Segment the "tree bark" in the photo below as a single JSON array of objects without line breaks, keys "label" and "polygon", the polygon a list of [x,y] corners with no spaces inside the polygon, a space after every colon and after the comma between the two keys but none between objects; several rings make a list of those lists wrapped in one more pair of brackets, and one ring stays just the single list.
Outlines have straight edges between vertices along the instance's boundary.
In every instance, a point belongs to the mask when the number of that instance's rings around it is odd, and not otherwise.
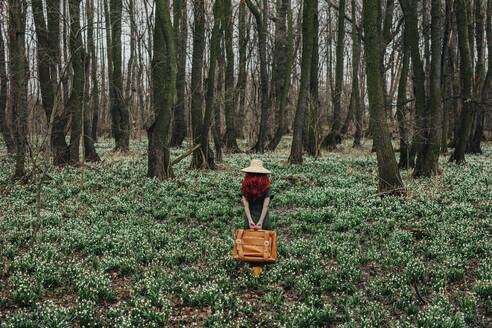
[{"label": "tree bark", "polygon": [[384,106],[384,96],[382,88],[382,76],[380,63],[382,35],[379,18],[379,12],[381,9],[381,0],[363,0],[363,22],[365,37],[365,45],[367,84],[369,103],[370,118],[372,122],[374,142],[376,146],[378,169],[379,184],[378,191],[381,193],[402,194],[404,186],[400,176],[390,138],[386,118]]},{"label": "tree bark", "polygon": [[[85,111],[84,120],[84,137],[85,159],[90,162],[99,162],[100,159],[95,149],[95,140],[93,134],[93,124],[97,124],[99,97],[99,93],[97,77],[97,57],[95,49],[93,20],[94,6],[93,0],[88,0],[86,4],[88,24],[87,29],[87,46],[88,44],[87,72],[89,74],[89,59],[91,66],[90,75],[87,74],[87,79],[85,83],[87,87],[87,90],[90,90],[89,85],[89,79],[92,81],[92,93],[86,97],[89,99],[90,109]],[[96,118],[94,123],[94,117]],[[92,115],[92,121],[91,118],[91,113]]]},{"label": "tree bark", "polygon": [[[481,104],[490,104],[492,100],[492,61],[490,58],[490,54],[492,54],[492,1],[489,0],[487,3],[486,35],[487,41],[487,48],[489,56],[488,63],[487,73],[482,87],[481,96]],[[485,110],[483,107],[479,109],[481,113],[482,117],[479,122],[480,126],[476,129],[483,129],[484,125],[485,114]],[[482,133],[477,131],[475,138],[475,143],[478,143],[483,137]]]},{"label": "tree bark", "polygon": [[215,82],[217,65],[220,49],[221,34],[222,34],[220,23],[221,23],[222,15],[223,0],[217,0],[214,4],[214,23],[210,43],[209,69],[208,73],[205,106],[205,110],[201,135],[201,143],[203,152],[207,161],[207,169],[215,169],[214,155],[209,145],[209,134],[215,102]]},{"label": "tree bark", "polygon": [[[477,54],[477,59],[475,79],[475,99],[478,101],[484,97],[480,94],[488,89],[483,89],[486,78],[485,63],[485,48],[486,50],[485,41],[485,17],[483,0],[475,0],[475,31]],[[483,131],[485,115],[485,109],[483,104],[476,104],[475,128],[470,137],[469,150],[470,153],[478,154],[482,154],[481,143],[483,136]]]},{"label": "tree bark", "polygon": [[170,146],[181,146],[186,136],[186,129],[185,114],[186,100],[185,96],[186,78],[187,50],[187,36],[188,32],[187,23],[187,1],[179,0],[173,0],[174,22],[174,28],[176,32],[177,54],[177,69],[176,88],[177,98],[174,107],[174,116],[171,141]]},{"label": "tree bark", "polygon": [[345,8],[345,0],[340,0],[338,11],[338,28],[336,52],[335,84],[335,88],[333,98],[333,122],[330,132],[322,143],[330,151],[336,149],[337,139],[340,140],[341,116],[341,101],[343,82],[344,58],[344,42],[345,26],[344,22]]},{"label": "tree bark", "polygon": [[[47,24],[44,19],[43,8],[43,4],[41,0],[35,0],[31,3],[33,9],[37,40],[37,62],[41,95],[43,107],[48,121],[49,121],[55,100],[58,87],[57,70],[60,60],[59,49],[59,1],[55,0],[49,0],[46,2],[47,16]],[[51,138],[51,148],[53,152],[53,160],[55,165],[66,165],[69,161],[69,149],[65,139],[65,128],[68,118],[63,108],[61,113],[57,113],[54,120]],[[67,79],[64,75],[61,79]]]},{"label": "tree bark", "polygon": [[[452,43],[452,35],[453,31],[452,22],[451,0],[445,0],[445,22],[443,36],[441,68],[441,87],[446,99],[450,98],[452,87],[451,75],[453,71],[450,68],[450,55]],[[447,146],[449,126],[450,101],[448,100],[443,102],[442,111],[443,118],[442,119],[441,148],[441,153],[447,153]]]},{"label": "tree bark", "polygon": [[429,108],[424,119],[425,125],[425,143],[421,149],[421,151],[418,155],[416,166],[414,173],[414,177],[431,177],[437,174],[439,170],[438,165],[442,129],[441,124],[442,123],[441,116],[442,109],[441,96],[441,60],[442,38],[441,0],[431,0],[431,44],[430,91]]},{"label": "tree bark", "polygon": [[125,152],[129,151],[129,135],[130,137],[129,113],[123,97],[122,55],[121,45],[122,7],[122,0],[111,0],[110,16],[111,28],[111,45],[107,45],[111,47],[112,63],[112,67],[108,65],[108,69],[112,70],[112,79],[110,82],[110,93],[111,107],[112,127],[113,135],[115,139],[115,150]]},{"label": "tree bark", "polygon": [[406,112],[406,104],[407,96],[406,98],[408,76],[409,72],[410,54],[409,56],[408,37],[404,31],[402,51],[403,52],[402,67],[400,75],[400,79],[398,88],[397,109],[396,113],[398,122],[400,139],[400,151],[399,168],[406,169],[410,168],[409,161],[410,155],[410,151],[408,133],[405,116]]},{"label": "tree bark", "polygon": [[460,164],[465,162],[465,151],[472,124],[473,114],[473,106],[472,102],[473,94],[473,71],[471,51],[469,39],[468,22],[469,3],[465,0],[457,0],[457,9],[456,13],[457,17],[458,41],[461,61],[460,74],[463,88],[462,92],[464,99],[463,107],[460,119],[460,127],[458,133],[456,136],[456,146],[450,160]]},{"label": "tree bark", "polygon": [[[222,150],[223,146],[222,141],[222,134],[221,113],[222,105],[224,102],[224,95],[223,91],[224,86],[225,74],[225,59],[224,50],[222,44],[219,39],[220,44],[218,48],[217,61],[217,75],[215,89],[215,94],[213,102],[213,112],[212,114],[214,119],[212,132],[214,141],[215,153],[215,158],[217,162],[222,162],[223,158],[223,154]],[[221,25],[223,22],[223,16],[221,13]],[[223,24],[220,29],[223,29]],[[223,1],[221,5],[224,5]]]},{"label": "tree bark", "polygon": [[[259,132],[257,142],[251,150],[258,153],[264,153],[266,139],[269,110],[268,83],[266,49],[266,25],[268,13],[264,11],[261,15],[258,8],[253,4],[251,0],[246,0],[246,4],[255,18],[257,27],[258,35],[260,67],[260,79],[261,101],[261,112]],[[267,8],[266,3],[267,0],[263,0],[263,8]]]},{"label": "tree bark", "polygon": [[314,38],[313,39],[314,28],[315,9],[316,0],[306,0],[303,7],[302,40],[303,45],[301,67],[301,77],[299,89],[298,103],[294,121],[294,132],[290,155],[289,158],[289,163],[294,164],[302,164],[303,136],[303,132],[308,93],[310,89],[310,73],[313,54],[313,48]]},{"label": "tree bark", "polygon": [[154,102],[155,120],[148,130],[149,143],[148,148],[148,176],[157,178],[160,180],[165,180],[172,177],[172,170],[170,164],[170,153],[168,143],[168,135],[171,118],[171,112],[173,104],[176,85],[176,74],[177,70],[175,37],[173,31],[169,10],[169,5],[168,0],[156,0],[156,19],[154,27],[154,53],[152,67],[154,94]]},{"label": "tree bark", "polygon": [[356,147],[360,146],[360,141],[362,134],[362,108],[360,98],[360,87],[359,74],[361,51],[361,35],[357,32],[356,9],[356,5],[355,0],[352,0],[352,32],[353,54],[353,69],[352,92],[352,105],[354,108],[355,116],[354,120],[355,124],[355,131],[353,147]]},{"label": "tree bark", "polygon": [[[278,120],[277,129],[273,138],[266,148],[270,151],[274,151],[280,142],[282,137],[286,130],[286,107],[291,77],[293,62],[294,47],[293,42],[294,35],[293,28],[291,1],[289,0],[282,0],[278,17],[278,29],[279,29],[276,42],[275,53],[278,58],[276,67],[273,68],[278,70],[277,71],[275,83],[275,105],[278,115]],[[288,26],[286,26],[286,18],[287,22]]]},{"label": "tree bark", "polygon": [[6,68],[5,53],[5,44],[3,38],[2,27],[0,24],[0,132],[2,136],[7,149],[8,154],[15,154],[15,146],[14,141],[12,137],[7,119],[7,89],[8,81]]},{"label": "tree bark", "polygon": [[[203,117],[202,113],[203,101],[203,79],[202,75],[203,65],[203,55],[205,48],[205,9],[203,0],[194,0],[194,19],[193,42],[192,67],[191,88],[192,99],[191,102],[191,113],[193,136],[192,134],[193,144],[197,145],[201,143],[202,123]],[[201,155],[205,153],[199,147],[193,154],[191,168],[200,169],[207,165],[205,158]]]},{"label": "tree bark", "polygon": [[310,83],[309,104],[308,108],[309,110],[306,148],[308,154],[315,158],[319,156],[320,150],[318,144],[320,128],[319,123],[319,91],[318,87],[319,55],[319,35],[318,37],[319,30],[318,7],[318,0],[315,0],[314,6],[315,12],[313,19],[313,45],[310,75]]},{"label": "tree bark", "polygon": [[11,2],[9,12],[9,36],[10,58],[15,58],[15,60],[9,60],[10,86],[10,98],[12,102],[13,112],[13,120],[15,124],[14,133],[14,139],[16,146],[16,159],[14,179],[22,179],[25,175],[25,159],[27,128],[26,124],[27,118],[27,77],[28,65],[25,53],[25,35],[27,4],[25,0]]},{"label": "tree bark", "polygon": [[79,154],[80,140],[82,132],[82,111],[81,111],[84,93],[83,86],[85,75],[83,63],[84,59],[80,20],[80,0],[69,0],[70,22],[70,55],[73,72],[72,89],[67,105],[71,116],[71,126],[69,152],[69,160],[70,164],[77,164],[79,161]]},{"label": "tree bark", "polygon": [[235,123],[237,135],[240,138],[244,138],[243,123],[245,115],[246,90],[247,78],[246,66],[247,58],[247,47],[249,39],[249,29],[246,24],[246,5],[243,1],[239,7],[239,20],[238,24],[239,40],[239,59],[238,78],[236,88],[236,98],[235,103],[238,103],[237,115],[237,119]]},{"label": "tree bark", "polygon": [[234,85],[234,62],[233,37],[234,17],[233,19],[231,0],[224,0],[223,25],[225,36],[226,65],[225,78],[225,106],[224,108],[226,120],[225,147],[231,152],[240,152],[236,139],[237,140],[235,122],[235,110],[236,106],[234,92],[235,92]]},{"label": "tree bark", "polygon": [[415,116],[416,124],[412,144],[413,152],[411,150],[409,167],[414,167],[414,152],[418,154],[422,152],[422,149],[426,141],[425,134],[425,127],[426,125],[425,118],[427,110],[426,102],[425,79],[424,64],[421,58],[420,52],[418,26],[417,9],[414,3],[408,0],[400,0],[401,6],[404,13],[405,21],[405,28],[407,33],[414,77],[413,82],[415,98]]}]

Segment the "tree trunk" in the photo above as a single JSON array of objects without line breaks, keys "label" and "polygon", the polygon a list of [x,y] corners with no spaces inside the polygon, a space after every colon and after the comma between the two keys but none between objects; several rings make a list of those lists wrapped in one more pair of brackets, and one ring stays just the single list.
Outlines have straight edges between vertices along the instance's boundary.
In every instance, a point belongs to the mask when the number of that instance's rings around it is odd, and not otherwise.
[{"label": "tree trunk", "polygon": [[425,143],[418,155],[416,166],[414,173],[414,177],[431,177],[437,174],[439,170],[438,165],[442,129],[441,124],[441,114],[442,110],[441,95],[441,60],[442,38],[441,0],[431,0],[431,56],[430,79],[430,90],[429,109],[425,119]]},{"label": "tree trunk", "polygon": [[490,54],[492,54],[492,1],[489,0],[487,4],[486,26],[487,50],[489,55],[487,73],[482,87],[481,96],[481,100],[482,106],[479,110],[482,116],[478,123],[477,131],[474,137],[475,144],[479,144],[482,140],[483,136],[483,131],[485,116],[485,111],[484,104],[489,104],[492,100],[492,61],[490,58]]},{"label": "tree trunk", "polygon": [[156,3],[156,19],[154,27],[154,53],[153,57],[152,68],[154,95],[154,102],[155,120],[148,130],[148,136],[149,140],[148,149],[148,176],[157,178],[160,180],[165,180],[173,176],[170,164],[170,153],[168,143],[168,135],[171,118],[171,114],[174,98],[174,91],[176,87],[176,74],[177,70],[175,37],[171,23],[168,0],[158,0]]},{"label": "tree trunk", "polygon": [[[93,34],[94,26],[92,13],[95,13],[93,0],[88,0],[86,4],[88,24],[87,29],[87,33],[88,57],[86,61],[86,80],[85,84],[88,92],[90,90],[89,83],[89,79],[91,79],[92,85],[92,93],[87,92],[86,99],[89,99],[90,109],[85,111],[84,120],[84,139],[85,159],[90,162],[97,162],[101,161],[94,147],[95,140],[93,137],[93,124],[97,124],[97,118],[95,123],[91,118],[97,117],[99,98],[99,92],[97,78],[97,59]],[[89,74],[89,58],[91,66],[90,75]]]},{"label": "tree trunk", "polygon": [[403,39],[403,43],[402,50],[403,54],[402,67],[400,75],[400,79],[398,89],[397,111],[396,111],[398,122],[399,127],[400,143],[400,151],[399,168],[406,169],[410,169],[409,160],[409,150],[410,152],[408,134],[406,123],[406,119],[405,115],[406,111],[406,100],[407,84],[409,69],[409,64],[410,60],[408,42],[408,37],[404,31]]},{"label": "tree trunk", "polygon": [[[222,147],[222,139],[221,108],[224,101],[223,87],[224,83],[225,65],[225,59],[223,46],[219,45],[217,61],[218,62],[217,73],[217,77],[215,95],[213,103],[213,116],[214,120],[213,125],[213,134],[215,150],[215,157],[217,162],[222,162],[223,158]],[[222,24],[223,22],[223,16],[222,18]]]},{"label": "tree trunk", "polygon": [[223,10],[223,0],[217,0],[214,4],[214,23],[210,43],[209,69],[208,73],[205,106],[205,110],[201,135],[201,143],[203,152],[207,161],[207,167],[210,169],[215,169],[214,155],[209,145],[209,133],[214,110],[215,98],[215,83],[217,64],[219,58],[221,35],[222,33],[220,24],[221,22]]},{"label": "tree trunk", "polygon": [[236,104],[234,100],[234,62],[233,39],[234,18],[232,12],[231,0],[224,0],[223,22],[222,22],[224,30],[225,36],[226,65],[225,80],[225,105],[224,109],[226,118],[225,147],[231,152],[238,152],[240,151],[236,141],[235,112]]},{"label": "tree trunk", "polygon": [[[60,57],[59,52],[59,1],[55,0],[51,0],[47,1],[47,25],[44,19],[43,11],[43,4],[41,0],[33,0],[32,5],[33,9],[37,40],[37,62],[41,95],[44,110],[48,121],[51,115],[58,87],[57,71]],[[65,127],[68,120],[64,108],[61,114],[56,114],[52,129],[51,142],[55,165],[66,165],[69,161],[69,150],[65,140]],[[63,75],[61,79],[67,79]]]},{"label": "tree trunk", "polygon": [[[475,79],[475,98],[478,102],[484,97],[481,95],[482,90],[486,92],[487,89],[483,89],[486,78],[485,63],[485,48],[486,50],[485,41],[485,17],[483,0],[476,0],[475,5],[475,32],[477,52],[477,61]],[[475,128],[470,137],[469,152],[477,154],[482,154],[481,143],[483,136],[483,131],[485,115],[485,109],[483,104],[476,104],[476,109]]]},{"label": "tree trunk", "polygon": [[[277,65],[272,69],[277,69],[275,84],[275,107],[278,113],[278,120],[277,129],[273,138],[268,145],[267,150],[274,151],[280,142],[282,137],[286,130],[286,107],[291,77],[293,61],[293,37],[294,35],[293,28],[291,2],[290,0],[282,0],[278,17],[279,22],[278,27],[279,31],[277,36],[275,52],[277,57]],[[288,30],[287,32],[286,17],[288,24]]]},{"label": "tree trunk", "polygon": [[[92,40],[88,37],[88,42],[91,59],[91,78],[93,90],[92,93],[92,104],[91,108],[92,116],[92,121],[90,135],[94,144],[97,143],[97,131],[99,118],[100,106],[100,99],[104,99],[105,95],[103,87],[101,90],[102,97],[100,98],[99,95],[100,90],[98,85],[97,58],[97,48],[93,37]],[[91,17],[89,21],[88,32],[92,29],[92,35],[94,30],[94,26],[89,23],[94,19]],[[95,12],[95,0],[89,0],[91,4],[91,8],[92,12]],[[105,72],[101,68],[102,84],[104,84],[104,80]],[[99,29],[97,29],[96,40],[99,40]],[[104,63],[104,57],[100,59]],[[100,66],[104,66],[103,64]]]},{"label": "tree trunk", "polygon": [[[441,67],[441,88],[444,94],[444,98],[448,99],[451,93],[452,87],[452,81],[450,77],[452,73],[449,63],[452,40],[452,21],[451,0],[445,0],[445,22],[443,36]],[[447,145],[449,126],[449,105],[450,101],[448,100],[443,102],[442,111],[443,118],[442,119],[441,146],[441,153],[447,153]]]},{"label": "tree trunk", "polygon": [[318,157],[320,152],[318,145],[320,131],[319,120],[319,96],[318,87],[319,53],[319,39],[318,35],[319,31],[318,8],[318,0],[315,0],[314,6],[315,12],[313,19],[313,45],[311,65],[310,76],[310,85],[309,104],[308,108],[309,110],[306,148],[307,152],[313,157]]},{"label": "tree trunk", "polygon": [[[191,111],[192,127],[193,131],[192,138],[194,145],[200,144],[201,140],[202,126],[203,125],[202,121],[203,117],[202,113],[203,101],[203,79],[202,75],[203,65],[203,55],[205,48],[205,12],[204,1],[200,0],[194,0],[194,19],[193,42],[192,67],[191,88],[192,99],[191,102]],[[199,169],[207,165],[205,158],[201,155],[205,153],[200,148],[194,151],[191,168]]]},{"label": "tree trunk", "polygon": [[[424,65],[421,58],[420,52],[418,26],[417,9],[414,3],[407,0],[400,0],[401,6],[403,10],[405,19],[405,28],[407,32],[408,39],[411,56],[412,65],[414,77],[413,81],[415,98],[415,115],[416,125],[412,143],[412,147],[417,154],[421,154],[423,146],[426,142],[425,129],[426,124],[425,121],[426,111],[427,113],[426,104],[425,79]],[[414,159],[413,150],[411,153],[409,166],[414,168]]]},{"label": "tree trunk", "polygon": [[456,146],[450,160],[460,164],[465,162],[465,152],[467,143],[471,128],[473,116],[473,106],[472,102],[473,94],[473,73],[472,58],[469,39],[468,22],[469,3],[465,0],[457,0],[457,9],[456,13],[457,17],[457,22],[459,46],[461,62],[460,73],[463,88],[462,92],[464,99],[460,120],[460,127],[458,133],[456,136]]},{"label": "tree trunk", "polygon": [[136,58],[136,41],[137,35],[135,17],[135,7],[134,0],[128,0],[127,4],[130,28],[129,38],[130,40],[130,45],[129,53],[129,58],[127,63],[126,78],[126,83],[124,95],[124,100],[125,108],[127,108],[129,116],[129,138],[131,138],[131,127],[133,127],[137,113],[134,112],[136,108],[133,104],[134,96],[134,89],[133,85],[134,75],[134,70]]},{"label": "tree trunk", "polygon": [[69,0],[69,6],[71,22],[70,25],[70,49],[71,61],[73,72],[72,91],[67,104],[71,117],[71,129],[69,150],[70,156],[68,161],[72,164],[77,164],[79,161],[79,155],[80,140],[82,132],[82,111],[81,111],[84,94],[83,86],[85,75],[83,63],[85,59],[84,58],[80,20],[80,0]]},{"label": "tree trunk", "polygon": [[243,1],[239,7],[239,20],[238,24],[239,40],[239,66],[238,79],[236,87],[236,98],[235,103],[238,103],[237,118],[235,123],[237,135],[240,138],[244,138],[243,124],[245,115],[246,86],[247,82],[246,61],[247,63],[247,47],[249,39],[249,29],[246,24],[246,5]]},{"label": "tree trunk", "polygon": [[15,60],[9,60],[10,86],[10,98],[12,102],[13,114],[13,120],[15,124],[14,133],[14,137],[16,148],[16,161],[14,179],[22,179],[25,175],[25,160],[27,128],[26,124],[27,118],[27,77],[28,65],[25,53],[25,35],[27,4],[25,0],[11,2],[9,12],[9,36],[10,58],[15,58]]},{"label": "tree trunk", "polygon": [[333,109],[334,113],[333,118],[333,123],[331,127],[331,130],[323,142],[323,144],[329,151],[336,149],[337,139],[340,140],[341,116],[341,100],[343,84],[344,56],[344,42],[345,26],[344,22],[345,8],[345,0],[339,0],[338,17],[338,30],[336,52],[335,85],[335,89],[333,97]]},{"label": "tree trunk", "polygon": [[110,16],[111,28],[111,45],[107,45],[111,47],[112,61],[112,67],[108,65],[108,69],[112,70],[112,79],[110,82],[110,93],[111,107],[112,127],[113,135],[115,139],[115,150],[125,152],[129,151],[129,134],[130,130],[129,121],[129,113],[123,97],[122,55],[121,45],[122,7],[122,0],[111,0]]},{"label": "tree trunk", "polygon": [[389,134],[384,106],[384,96],[382,88],[382,81],[380,51],[382,37],[378,11],[381,9],[381,0],[363,0],[363,22],[365,37],[365,45],[367,84],[369,103],[370,118],[372,122],[374,142],[376,146],[378,169],[379,184],[378,191],[381,193],[402,194],[404,188],[397,165]]},{"label": "tree trunk", "polygon": [[310,89],[310,76],[311,64],[313,56],[313,46],[314,40],[313,36],[314,30],[314,21],[316,14],[316,7],[315,9],[316,0],[306,0],[303,7],[302,40],[303,45],[301,67],[301,77],[299,89],[298,103],[294,121],[294,132],[290,155],[289,158],[289,163],[294,164],[302,164],[303,158],[302,159],[303,142],[302,138],[303,134],[304,122],[307,103],[308,92]]},{"label": "tree trunk", "polygon": [[176,85],[177,101],[174,107],[174,116],[171,141],[170,146],[181,146],[186,136],[186,127],[185,116],[186,100],[185,96],[186,78],[187,50],[187,38],[188,30],[187,26],[188,22],[187,17],[187,1],[179,0],[174,0],[173,4],[174,18],[174,28],[176,32],[177,54],[177,72]]},{"label": "tree trunk", "polygon": [[0,132],[2,136],[9,154],[15,154],[15,146],[13,138],[12,138],[9,126],[7,122],[7,89],[8,81],[6,69],[5,53],[5,49],[2,30],[2,26],[0,24]]},{"label": "tree trunk", "polygon": [[356,147],[360,146],[360,141],[362,134],[362,108],[360,98],[360,87],[359,74],[361,51],[361,38],[360,33],[357,33],[356,8],[355,0],[352,0],[352,32],[353,54],[353,69],[352,92],[352,106],[354,106],[355,117],[354,121],[356,131],[355,131],[353,147]]},{"label": "tree trunk", "polygon": [[268,87],[266,43],[267,26],[266,25],[268,14],[265,10],[267,7],[266,2],[268,0],[263,0],[263,6],[264,10],[261,15],[257,7],[253,4],[251,0],[246,0],[246,4],[255,18],[257,27],[258,34],[260,67],[260,78],[261,100],[261,114],[259,131],[257,143],[255,145],[252,150],[258,153],[264,153],[264,145],[266,141],[266,135],[267,131],[269,103],[268,91]]}]

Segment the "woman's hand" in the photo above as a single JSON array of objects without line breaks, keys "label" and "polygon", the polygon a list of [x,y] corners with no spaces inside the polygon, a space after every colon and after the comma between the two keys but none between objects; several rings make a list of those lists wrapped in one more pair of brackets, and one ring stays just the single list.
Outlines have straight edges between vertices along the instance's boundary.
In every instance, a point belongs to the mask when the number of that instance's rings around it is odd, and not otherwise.
[{"label": "woman's hand", "polygon": [[253,221],[249,221],[249,228],[252,229],[256,230],[256,226]]}]

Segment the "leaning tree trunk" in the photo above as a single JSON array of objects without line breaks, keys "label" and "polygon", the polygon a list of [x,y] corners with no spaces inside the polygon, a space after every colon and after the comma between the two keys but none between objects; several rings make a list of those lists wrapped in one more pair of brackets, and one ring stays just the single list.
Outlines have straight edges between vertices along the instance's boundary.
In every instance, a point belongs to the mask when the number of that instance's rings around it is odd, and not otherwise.
[{"label": "leaning tree trunk", "polygon": [[430,80],[430,91],[429,108],[425,120],[425,143],[421,149],[417,159],[416,166],[413,177],[431,177],[438,174],[438,163],[440,151],[440,146],[442,129],[440,125],[441,123],[441,113],[442,109],[441,96],[441,60],[442,38],[441,0],[431,0],[431,57]]},{"label": "leaning tree trunk", "polygon": [[9,126],[7,122],[7,90],[8,80],[6,71],[5,50],[4,42],[3,39],[2,26],[0,23],[0,132],[2,136],[9,154],[15,154],[15,146],[13,138],[12,138]]},{"label": "leaning tree trunk", "polygon": [[224,30],[225,36],[226,65],[225,78],[225,103],[224,112],[225,110],[226,123],[225,146],[231,152],[239,152],[239,148],[236,139],[237,140],[235,122],[235,108],[236,106],[234,92],[235,92],[234,85],[234,62],[233,39],[234,18],[232,12],[231,0],[224,0],[223,22],[222,22]]},{"label": "leaning tree trunk", "polygon": [[294,132],[290,155],[289,158],[289,163],[294,164],[302,164],[303,158],[302,159],[303,142],[302,138],[303,134],[304,122],[307,104],[307,98],[310,87],[310,74],[314,40],[313,36],[314,28],[314,18],[316,14],[315,9],[316,0],[305,0],[303,8],[302,39],[303,45],[301,67],[301,77],[299,89],[298,103],[294,121]]},{"label": "leaning tree trunk", "polygon": [[[252,150],[258,153],[264,153],[264,146],[266,139],[269,104],[268,87],[266,43],[266,22],[267,12],[261,13],[251,0],[246,0],[246,4],[255,18],[258,32],[260,68],[260,79],[261,101],[261,112],[259,132],[257,142]],[[266,8],[266,0],[263,0],[263,8]]]},{"label": "leaning tree trunk", "polygon": [[[202,124],[203,117],[202,113],[203,101],[203,79],[202,75],[203,65],[203,55],[205,48],[205,12],[204,1],[200,0],[194,0],[194,19],[193,42],[191,88],[191,96],[192,94],[191,104],[192,136],[193,144],[198,145],[201,141]],[[201,148],[198,148],[193,154],[191,168],[200,169],[204,166],[206,166],[206,161],[203,155]]]},{"label": "leaning tree trunk", "polygon": [[369,104],[370,118],[372,122],[373,134],[377,157],[379,184],[378,191],[381,193],[402,194],[404,185],[400,176],[388,129],[384,105],[384,98],[381,69],[380,51],[381,41],[381,29],[379,20],[378,10],[380,10],[381,0],[363,0],[363,22],[365,37],[366,70],[367,76],[367,87],[369,99]]},{"label": "leaning tree trunk", "polygon": [[360,87],[359,74],[361,51],[361,38],[360,34],[357,30],[356,11],[356,7],[355,0],[352,0],[352,27],[353,59],[352,57],[353,65],[352,95],[352,105],[354,108],[354,113],[355,130],[353,147],[357,147],[361,145],[362,127],[362,108],[360,98]]},{"label": "leaning tree trunk", "polygon": [[345,26],[344,22],[345,8],[345,0],[340,0],[338,11],[338,30],[336,52],[335,85],[335,89],[333,97],[333,108],[334,112],[333,119],[333,123],[331,127],[331,130],[323,142],[323,144],[328,150],[332,150],[336,149],[337,139],[341,140],[339,135],[341,126],[341,100],[344,76],[343,78],[344,62],[344,42]]},{"label": "leaning tree trunk", "polygon": [[402,52],[403,52],[402,67],[400,75],[400,79],[398,89],[397,107],[396,112],[398,122],[400,139],[400,151],[399,168],[406,169],[410,169],[409,160],[409,153],[410,149],[409,147],[408,132],[407,128],[405,115],[406,111],[406,99],[407,85],[409,70],[409,65],[410,59],[408,45],[408,36],[404,30]]},{"label": "leaning tree trunk", "polygon": [[[279,28],[278,37],[276,41],[275,53],[277,54],[277,67],[272,68],[277,70],[275,85],[275,106],[278,113],[278,120],[277,129],[273,138],[268,145],[267,150],[274,151],[280,142],[283,135],[286,130],[286,107],[291,77],[293,61],[293,55],[294,51],[293,46],[293,40],[294,36],[293,29],[292,12],[290,0],[282,0],[278,17],[279,21],[278,28]],[[288,24],[288,30],[287,32],[286,17]]]},{"label": "leaning tree trunk", "polygon": [[148,149],[148,176],[157,178],[160,180],[166,180],[172,176],[170,161],[170,153],[167,139],[168,135],[171,118],[171,109],[173,105],[174,97],[174,91],[176,87],[176,74],[177,70],[175,37],[173,33],[173,29],[170,16],[168,0],[158,0],[156,3],[156,19],[154,29],[154,53],[152,65],[152,69],[154,94],[154,102],[155,120],[148,130],[148,136],[149,140]]},{"label": "leaning tree trunk", "polygon": [[315,158],[319,156],[320,150],[318,146],[319,134],[320,130],[319,123],[319,92],[318,87],[319,53],[319,35],[318,37],[319,30],[318,7],[318,0],[315,0],[314,6],[315,12],[313,19],[313,45],[310,75],[310,84],[309,105],[307,108],[309,109],[307,134],[306,147],[309,155]]},{"label": "leaning tree trunk", "polygon": [[187,50],[187,36],[188,30],[187,26],[188,22],[187,17],[187,1],[179,0],[173,0],[174,22],[174,28],[176,32],[177,54],[177,59],[176,96],[176,102],[174,106],[174,116],[172,132],[172,136],[170,144],[172,146],[181,146],[186,136],[186,127],[185,116],[186,100],[185,96],[186,78]]},{"label": "leaning tree trunk", "polygon": [[[86,2],[88,24],[87,29],[87,38],[88,50],[89,52],[86,61],[87,68],[86,73],[87,79],[85,83],[87,87],[87,90],[90,90],[89,85],[89,78],[91,79],[92,85],[92,94],[87,93],[87,98],[90,99],[89,104],[91,104],[90,110],[84,111],[84,141],[85,159],[90,162],[99,162],[100,159],[95,149],[95,141],[92,134],[93,129],[92,125],[98,123],[90,119],[98,116],[97,115],[99,98],[98,92],[99,93],[97,78],[97,59],[93,33],[94,29],[93,24],[93,18],[91,13],[95,13],[94,8],[93,0],[91,0]],[[90,76],[89,73],[89,60],[90,58],[91,69]]]},{"label": "leaning tree trunk", "polygon": [[16,146],[16,161],[14,179],[22,179],[25,175],[25,161],[27,126],[26,127],[27,115],[27,74],[28,66],[25,54],[25,35],[27,4],[25,0],[11,2],[9,12],[9,36],[10,58],[16,58],[9,61],[10,85],[10,98],[12,102],[14,127],[14,138]]},{"label": "leaning tree trunk", "polygon": [[450,160],[460,164],[465,162],[465,151],[472,124],[473,114],[473,105],[472,101],[473,95],[473,66],[469,39],[468,22],[469,3],[465,0],[457,0],[457,9],[456,13],[457,17],[457,22],[459,46],[461,62],[460,74],[463,88],[462,92],[464,99],[462,111],[460,119],[460,127],[458,133],[456,136],[456,146]]},{"label": "leaning tree trunk", "polygon": [[73,71],[72,90],[70,97],[67,104],[71,117],[71,129],[69,151],[70,156],[68,161],[72,164],[77,164],[79,161],[79,154],[80,140],[82,132],[82,111],[81,111],[84,93],[83,87],[85,75],[83,63],[84,59],[81,28],[80,21],[80,0],[69,0],[69,7],[71,20],[70,29],[70,48],[71,62]]},{"label": "leaning tree trunk", "polygon": [[115,150],[125,152],[129,151],[129,139],[130,135],[129,114],[128,109],[123,97],[122,55],[121,45],[122,7],[122,0],[111,0],[110,16],[111,26],[111,45],[107,45],[111,47],[112,61],[112,67],[107,67],[114,72],[112,72],[112,79],[110,83],[110,93],[111,107],[112,127],[113,135],[115,139]]}]

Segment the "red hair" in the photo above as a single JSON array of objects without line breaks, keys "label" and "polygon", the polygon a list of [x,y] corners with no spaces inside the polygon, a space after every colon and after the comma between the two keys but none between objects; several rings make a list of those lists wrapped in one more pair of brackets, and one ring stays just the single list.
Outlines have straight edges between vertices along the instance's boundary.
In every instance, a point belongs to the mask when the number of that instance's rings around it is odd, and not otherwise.
[{"label": "red hair", "polygon": [[241,189],[244,195],[248,201],[253,201],[258,199],[262,197],[267,189],[271,187],[270,181],[267,174],[255,173],[246,173],[246,174],[242,183]]}]

